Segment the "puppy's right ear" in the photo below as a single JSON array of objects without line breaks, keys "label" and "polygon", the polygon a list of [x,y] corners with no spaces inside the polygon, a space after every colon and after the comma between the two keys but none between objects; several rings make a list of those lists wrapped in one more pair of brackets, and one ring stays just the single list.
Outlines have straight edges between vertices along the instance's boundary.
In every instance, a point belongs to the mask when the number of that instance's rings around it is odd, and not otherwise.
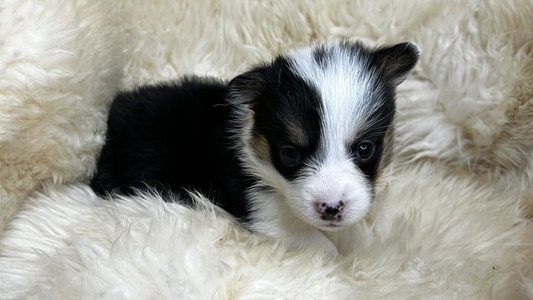
[{"label": "puppy's right ear", "polygon": [[377,49],[374,53],[374,61],[386,76],[391,80],[394,85],[399,85],[407,76],[414,67],[419,59],[420,53],[419,47],[415,44],[408,42],[402,43],[390,46],[384,46]]},{"label": "puppy's right ear", "polygon": [[229,82],[228,87],[228,100],[231,104],[240,105],[246,105],[253,106],[259,100],[258,98],[261,92],[265,85],[265,77],[264,73],[265,69],[264,67],[256,67],[236,77]]}]

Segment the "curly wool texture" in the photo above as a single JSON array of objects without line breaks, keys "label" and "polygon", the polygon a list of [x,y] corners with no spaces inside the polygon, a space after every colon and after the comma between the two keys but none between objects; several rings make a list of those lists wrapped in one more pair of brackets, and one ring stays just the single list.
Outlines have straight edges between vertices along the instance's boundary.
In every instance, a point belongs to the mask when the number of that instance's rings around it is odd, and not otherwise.
[{"label": "curly wool texture", "polygon": [[[7,298],[189,298],[256,299],[260,297],[362,299],[434,298],[439,299],[510,299],[533,298],[533,230],[529,222],[533,214],[533,47],[533,4],[529,1],[282,1],[113,1],[67,1],[7,0],[0,3],[0,231],[6,226],[0,241],[0,295]],[[192,73],[230,78],[251,64],[293,47],[330,38],[359,38],[372,45],[410,40],[421,46],[423,56],[413,75],[398,88],[397,157],[379,190],[371,216],[353,235],[358,250],[351,256],[329,262],[320,248],[288,252],[284,245],[245,231],[208,205],[196,212],[174,204],[162,203],[159,196],[148,195],[112,203],[98,199],[83,183],[93,172],[96,156],[104,140],[106,113],[115,91]]]},{"label": "curly wool texture", "polygon": [[94,168],[96,155],[104,141],[105,122],[108,105],[118,89],[123,67],[121,52],[121,33],[115,29],[118,24],[104,3],[61,1],[29,1],[7,0],[0,4],[0,188],[0,232],[14,214],[25,197],[45,180],[60,183],[86,179]]}]

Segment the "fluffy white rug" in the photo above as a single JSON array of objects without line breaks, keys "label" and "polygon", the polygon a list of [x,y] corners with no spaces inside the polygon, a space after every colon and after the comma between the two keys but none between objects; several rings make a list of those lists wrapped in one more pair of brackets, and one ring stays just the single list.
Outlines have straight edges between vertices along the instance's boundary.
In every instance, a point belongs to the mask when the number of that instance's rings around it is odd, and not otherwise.
[{"label": "fluffy white rug", "polygon": [[[406,299],[510,299],[533,298],[533,181],[533,5],[532,1],[339,1],[220,1],[210,0],[112,1],[38,0],[3,0],[0,4],[0,233],[0,298],[128,298],[255,299],[259,298]],[[84,184],[93,172],[98,150],[102,147],[107,107],[116,91],[189,73],[215,75],[229,78],[250,64],[296,45],[331,38],[360,38],[371,44],[411,40],[419,44],[424,54],[412,77],[399,87],[398,152],[386,184],[380,187],[371,216],[354,233],[357,252],[330,262],[319,248],[288,251],[284,245],[247,232],[208,204],[199,212],[164,202],[154,195],[111,202],[98,199]]]}]

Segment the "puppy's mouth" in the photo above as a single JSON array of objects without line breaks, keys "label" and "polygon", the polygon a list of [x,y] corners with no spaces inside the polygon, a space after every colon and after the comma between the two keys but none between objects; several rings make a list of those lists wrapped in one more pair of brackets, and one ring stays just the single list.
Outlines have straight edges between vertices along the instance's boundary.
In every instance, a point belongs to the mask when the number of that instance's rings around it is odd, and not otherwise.
[{"label": "puppy's mouth", "polygon": [[336,231],[341,229],[345,227],[341,222],[335,221],[331,221],[324,224],[321,224],[321,226],[319,228],[324,231]]}]

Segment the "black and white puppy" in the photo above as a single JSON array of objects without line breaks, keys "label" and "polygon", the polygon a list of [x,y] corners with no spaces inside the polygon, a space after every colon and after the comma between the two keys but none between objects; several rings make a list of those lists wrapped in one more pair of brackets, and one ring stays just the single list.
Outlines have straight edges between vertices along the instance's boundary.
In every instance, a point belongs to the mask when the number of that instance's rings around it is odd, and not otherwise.
[{"label": "black and white puppy", "polygon": [[107,141],[100,156],[97,173],[91,185],[98,194],[117,193],[130,194],[147,188],[171,192],[186,200],[188,190],[196,190],[211,198],[214,202],[237,218],[248,228],[275,238],[285,239],[296,245],[325,242],[330,247],[350,237],[341,235],[367,214],[373,199],[373,191],[381,172],[390,159],[393,139],[393,122],[395,114],[395,89],[405,78],[418,60],[418,47],[409,43],[370,49],[357,42],[339,41],[313,45],[279,56],[270,62],[258,65],[227,83],[217,79],[190,77],[177,82],[143,87],[117,96],[112,105],[108,121]]}]

